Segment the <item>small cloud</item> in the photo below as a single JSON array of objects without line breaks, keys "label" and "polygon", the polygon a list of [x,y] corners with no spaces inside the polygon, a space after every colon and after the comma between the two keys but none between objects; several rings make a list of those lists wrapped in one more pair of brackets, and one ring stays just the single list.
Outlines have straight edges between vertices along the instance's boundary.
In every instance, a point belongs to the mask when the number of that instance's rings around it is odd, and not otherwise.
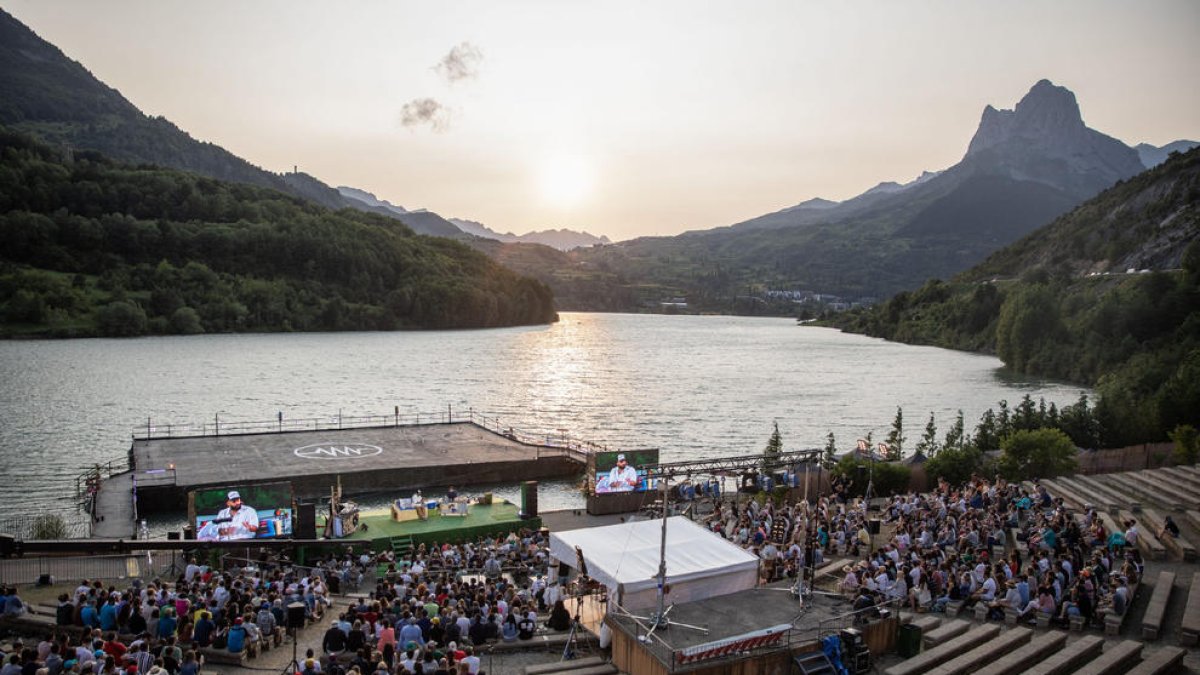
[{"label": "small cloud", "polygon": [[433,98],[418,98],[403,105],[401,112],[401,124],[406,127],[412,128],[428,124],[432,131],[440,133],[448,129],[450,120],[450,112],[448,108]]},{"label": "small cloud", "polygon": [[479,75],[479,66],[483,59],[483,55],[479,48],[467,42],[463,42],[452,49],[433,69],[451,83],[454,83],[464,79],[473,79]]}]

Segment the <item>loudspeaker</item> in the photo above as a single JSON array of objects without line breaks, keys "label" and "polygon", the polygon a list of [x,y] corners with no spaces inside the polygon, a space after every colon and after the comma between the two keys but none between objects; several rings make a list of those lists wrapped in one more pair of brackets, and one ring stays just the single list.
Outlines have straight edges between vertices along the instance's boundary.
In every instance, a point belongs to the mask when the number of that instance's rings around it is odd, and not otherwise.
[{"label": "loudspeaker", "polygon": [[525,519],[537,517],[538,513],[538,481],[525,481],[521,483],[521,508],[520,517]]},{"label": "loudspeaker", "polygon": [[167,531],[167,539],[171,541],[176,541],[180,540],[181,536],[179,531]]},{"label": "loudspeaker", "polygon": [[299,629],[304,628],[306,607],[305,603],[301,602],[294,602],[287,605],[286,627],[290,629]]},{"label": "loudspeaker", "polygon": [[853,653],[857,650],[859,646],[864,644],[862,633],[858,628],[844,628],[840,632],[840,638],[843,645],[843,649],[848,653]]},{"label": "loudspeaker", "polygon": [[297,506],[294,535],[298,539],[316,539],[316,504],[313,502],[299,502]]},{"label": "loudspeaker", "polygon": [[184,540],[195,540],[196,536],[195,526],[191,525],[185,525],[182,531],[183,536]]},{"label": "loudspeaker", "polygon": [[872,535],[876,535],[880,533],[881,521],[877,519],[869,519],[867,525],[868,533]]}]

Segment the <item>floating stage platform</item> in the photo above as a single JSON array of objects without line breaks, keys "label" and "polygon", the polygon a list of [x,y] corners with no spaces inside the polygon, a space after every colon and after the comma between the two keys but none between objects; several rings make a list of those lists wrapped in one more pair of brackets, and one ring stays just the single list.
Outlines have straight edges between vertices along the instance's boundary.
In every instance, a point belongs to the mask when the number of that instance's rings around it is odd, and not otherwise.
[{"label": "floating stage platform", "polygon": [[135,519],[153,513],[187,510],[189,492],[197,489],[290,482],[296,500],[312,500],[330,495],[330,488],[340,479],[344,495],[384,492],[400,495],[415,489],[449,485],[464,486],[571,477],[581,474],[595,444],[575,442],[564,434],[540,436],[519,432],[473,413],[463,420],[446,415],[451,421],[405,424],[387,417],[260,423],[238,427],[231,424],[188,427],[147,425],[135,431],[126,471],[117,467],[101,477],[96,507],[98,526],[93,528],[93,537],[132,537]]}]

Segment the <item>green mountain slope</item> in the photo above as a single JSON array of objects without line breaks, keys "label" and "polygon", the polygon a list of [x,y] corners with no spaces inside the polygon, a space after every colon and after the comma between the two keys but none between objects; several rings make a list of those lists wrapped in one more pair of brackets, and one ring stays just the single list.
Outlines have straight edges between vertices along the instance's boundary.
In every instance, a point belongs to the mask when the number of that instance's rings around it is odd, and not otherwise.
[{"label": "green mountain slope", "polygon": [[305,173],[274,174],[254,165],[215,144],[195,139],[165,118],[147,116],[124,97],[10,15],[0,9],[0,125],[31,134],[56,147],[97,151],[115,160],[131,164],[149,164],[199,173],[219,179],[275,189],[335,209],[348,207],[385,215],[403,222],[417,233],[461,238],[461,230],[434,214],[398,214],[343,197],[336,189]]},{"label": "green mountain slope", "polygon": [[1026,236],[948,283],[933,280],[913,292],[903,292],[875,307],[835,317],[832,323],[846,330],[898,341],[996,353],[1011,369],[1094,385],[1101,395],[1098,407],[1106,446],[1162,440],[1179,423],[1200,427],[1200,150],[1191,150],[1104,192],[1048,225]]},{"label": "green mountain slope", "polygon": [[279,192],[173,170],[117,164],[95,152],[66,153],[0,126],[0,313],[6,335],[75,335],[252,331],[476,327],[544,323],[555,320],[551,292],[541,282],[517,275],[457,241],[416,235],[396,220],[346,209],[335,212]]}]

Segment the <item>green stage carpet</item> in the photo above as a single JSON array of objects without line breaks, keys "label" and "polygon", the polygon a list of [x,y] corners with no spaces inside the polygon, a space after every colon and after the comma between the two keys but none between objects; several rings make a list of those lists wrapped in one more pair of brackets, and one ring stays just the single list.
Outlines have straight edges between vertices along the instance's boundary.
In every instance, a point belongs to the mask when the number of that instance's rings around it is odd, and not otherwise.
[{"label": "green stage carpet", "polygon": [[[411,537],[415,544],[436,542],[472,540],[485,535],[505,534],[522,528],[537,529],[541,527],[541,518],[521,519],[518,514],[519,510],[515,504],[497,501],[490,505],[472,505],[466,517],[442,517],[432,509],[427,520],[412,520],[397,522],[392,519],[390,510],[376,510],[360,513],[360,527],[355,533],[340,541],[370,541],[374,550],[383,550],[391,548],[391,539],[398,537]],[[366,524],[367,530],[363,530],[361,524]]]}]

